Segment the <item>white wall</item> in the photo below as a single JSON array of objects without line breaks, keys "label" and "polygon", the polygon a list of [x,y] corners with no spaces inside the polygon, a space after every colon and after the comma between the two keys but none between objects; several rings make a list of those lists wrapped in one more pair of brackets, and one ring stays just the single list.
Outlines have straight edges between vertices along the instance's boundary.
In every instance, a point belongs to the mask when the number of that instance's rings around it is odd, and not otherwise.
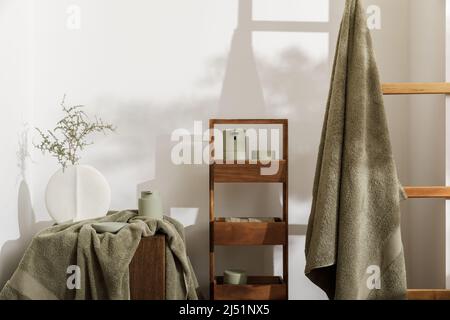
[{"label": "white wall", "polygon": [[[0,28],[1,34],[17,40],[24,34],[33,36],[32,66],[25,63],[29,58],[16,62],[25,69],[22,73],[10,66],[10,57],[3,57],[0,62],[9,67],[14,77],[22,76],[8,93],[10,104],[3,107],[20,118],[20,106],[31,106],[35,112],[30,122],[41,127],[50,127],[60,115],[58,104],[65,92],[70,103],[88,105],[88,112],[97,113],[118,126],[118,134],[97,137],[95,146],[86,152],[83,162],[97,167],[108,179],[112,188],[114,209],[135,208],[137,189],[158,188],[163,195],[166,211],[185,223],[190,255],[205,293],[208,285],[208,171],[206,166],[175,166],[170,162],[171,132],[180,127],[192,129],[194,120],[206,120],[212,117],[233,117],[270,116],[290,118],[290,299],[326,298],[323,294],[304,277],[304,240],[310,207],[313,176],[329,81],[330,66],[344,1],[272,0],[254,0],[253,15],[258,20],[272,19],[302,21],[292,32],[281,32],[287,25],[260,23],[261,27],[273,30],[250,34],[247,30],[248,7],[241,7],[241,19],[238,29],[238,0],[132,0],[40,0],[31,17],[25,18],[22,11],[15,14],[24,19],[11,19],[12,1],[0,1],[0,22],[21,25],[12,31]],[[377,56],[383,81],[409,81],[411,63],[410,0],[373,0],[364,3],[381,5],[383,29],[373,32]],[[276,187],[219,186],[218,213],[222,215],[272,215],[281,211],[277,203],[280,189]],[[388,98],[387,104],[392,140],[402,181],[410,182],[410,149],[417,146],[405,142],[414,137],[410,135],[408,97]],[[243,267],[254,273],[281,273],[279,248],[218,249],[219,271],[226,267]],[[11,185],[19,186],[15,182],[17,138],[7,139],[8,146],[1,170],[10,176],[0,203],[11,206],[2,213],[8,225],[1,225],[0,243],[18,238],[17,207],[17,190],[11,194]],[[53,160],[36,153],[33,157],[32,172],[33,228],[42,227],[33,222],[49,220],[43,201],[45,185],[58,166]],[[78,4],[82,10],[81,30],[66,29],[67,9],[68,4]],[[22,248],[14,251],[13,258],[0,258],[11,266],[23,252]],[[10,56],[15,56],[15,51],[24,52],[23,42],[19,42],[17,48],[9,46]],[[12,130],[18,131],[21,121],[7,121]],[[10,269],[0,267],[1,281],[7,278]],[[423,275],[412,271],[413,277]]]},{"label": "white wall", "polygon": [[16,266],[20,254],[23,250],[29,236],[29,220],[33,218],[30,206],[28,183],[29,173],[27,169],[28,164],[23,156],[27,153],[26,130],[24,124],[30,119],[31,111],[30,80],[31,58],[29,54],[32,44],[31,32],[32,12],[28,6],[28,1],[1,0],[0,5],[0,54],[0,93],[1,109],[0,126],[1,130],[0,141],[2,148],[2,161],[0,193],[0,202],[3,208],[0,213],[1,222],[0,227],[0,283],[4,283]]}]

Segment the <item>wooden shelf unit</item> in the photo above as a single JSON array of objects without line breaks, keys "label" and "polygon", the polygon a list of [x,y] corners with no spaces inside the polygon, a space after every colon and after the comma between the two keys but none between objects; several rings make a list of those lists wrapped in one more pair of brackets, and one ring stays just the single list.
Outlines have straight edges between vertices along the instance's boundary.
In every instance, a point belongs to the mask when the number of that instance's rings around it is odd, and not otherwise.
[{"label": "wooden shelf unit", "polygon": [[[288,120],[284,119],[211,119],[209,123],[210,131],[210,145],[214,145],[214,128],[218,125],[282,125],[283,150],[282,159],[268,163],[249,163],[215,164],[213,160],[209,168],[210,231],[210,296],[212,300],[288,300]],[[283,204],[281,218],[275,218],[273,222],[228,222],[223,218],[215,218],[214,193],[214,187],[216,183],[281,183]],[[281,245],[283,249],[283,276],[249,276],[247,285],[227,285],[223,283],[223,277],[215,275],[215,246],[257,246],[259,245]],[[270,175],[260,173],[267,169],[272,171]],[[214,150],[211,155],[214,161]]]}]

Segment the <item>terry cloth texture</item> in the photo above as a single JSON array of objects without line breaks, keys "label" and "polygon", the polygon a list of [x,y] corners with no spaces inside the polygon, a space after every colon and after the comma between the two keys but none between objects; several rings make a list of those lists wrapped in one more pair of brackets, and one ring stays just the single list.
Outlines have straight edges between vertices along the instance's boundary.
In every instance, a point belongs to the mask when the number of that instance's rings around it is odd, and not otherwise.
[{"label": "terry cloth texture", "polygon": [[[75,223],[56,225],[45,230],[34,237],[29,247],[26,251],[16,271],[0,293],[0,299],[114,299],[125,300],[130,299],[129,276],[129,265],[139,244],[142,237],[148,237],[158,233],[166,235],[166,298],[174,300],[185,299],[197,299],[196,291],[198,284],[186,252],[183,226],[173,219],[166,217],[162,220],[149,219],[138,216],[136,212],[130,211],[115,212],[103,218]],[[130,224],[115,234],[109,233],[97,234],[91,225],[98,222],[126,222]],[[79,266],[81,273],[81,287],[77,290],[69,290],[66,285],[68,277],[67,270],[68,266]]]},{"label": "terry cloth texture", "polygon": [[325,291],[330,299],[403,299],[406,295],[406,275],[400,228],[400,201],[406,197],[398,178],[391,148],[379,76],[372,47],[371,36],[366,24],[366,18],[360,0],[347,0],[338,40],[330,89],[319,151],[313,191],[313,201],[306,238],[306,265],[305,272],[309,279]]}]

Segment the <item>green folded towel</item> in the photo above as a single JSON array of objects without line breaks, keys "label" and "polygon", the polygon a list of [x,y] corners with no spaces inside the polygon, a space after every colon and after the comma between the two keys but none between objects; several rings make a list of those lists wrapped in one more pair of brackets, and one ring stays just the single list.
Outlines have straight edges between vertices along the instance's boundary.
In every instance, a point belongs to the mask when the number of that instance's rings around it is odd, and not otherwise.
[{"label": "green folded towel", "polygon": [[337,46],[330,91],[319,152],[313,192],[313,201],[306,239],[306,274],[311,280],[325,291],[330,299],[403,299],[406,293],[406,279],[404,257],[400,231],[400,201],[405,195],[398,179],[390,143],[379,76],[373,52],[370,34],[366,24],[366,17],[359,0],[347,0]]},{"label": "green folded towel", "polygon": [[[20,263],[16,271],[0,293],[0,299],[118,299],[123,300],[130,299],[129,276],[129,265],[140,242],[141,238],[151,236],[158,232],[166,235],[166,299],[197,299],[196,290],[198,286],[196,277],[186,253],[183,226],[173,219],[166,217],[162,221],[138,216],[136,212],[130,211],[124,211],[111,214],[103,218],[70,224],[56,225],[45,230],[35,236]],[[91,225],[99,222],[126,222],[130,223],[116,234],[110,233],[98,234]],[[72,265],[80,267],[81,275],[81,288],[77,290],[69,290],[66,284],[68,279],[67,268]]]}]

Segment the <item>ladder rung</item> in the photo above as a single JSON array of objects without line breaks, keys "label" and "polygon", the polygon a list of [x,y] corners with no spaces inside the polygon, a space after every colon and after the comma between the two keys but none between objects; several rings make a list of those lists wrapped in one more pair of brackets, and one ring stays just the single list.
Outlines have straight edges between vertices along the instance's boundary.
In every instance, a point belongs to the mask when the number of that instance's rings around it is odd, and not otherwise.
[{"label": "ladder rung", "polygon": [[410,300],[450,300],[450,290],[420,289],[416,289],[418,290],[408,290],[407,297]]},{"label": "ladder rung", "polygon": [[404,188],[409,198],[427,198],[434,199],[432,198],[441,199],[450,199],[450,187],[406,187]]},{"label": "ladder rung", "polygon": [[415,94],[450,94],[450,83],[442,82],[436,82],[432,83],[386,83],[382,84],[382,90],[384,95],[392,95]]}]

